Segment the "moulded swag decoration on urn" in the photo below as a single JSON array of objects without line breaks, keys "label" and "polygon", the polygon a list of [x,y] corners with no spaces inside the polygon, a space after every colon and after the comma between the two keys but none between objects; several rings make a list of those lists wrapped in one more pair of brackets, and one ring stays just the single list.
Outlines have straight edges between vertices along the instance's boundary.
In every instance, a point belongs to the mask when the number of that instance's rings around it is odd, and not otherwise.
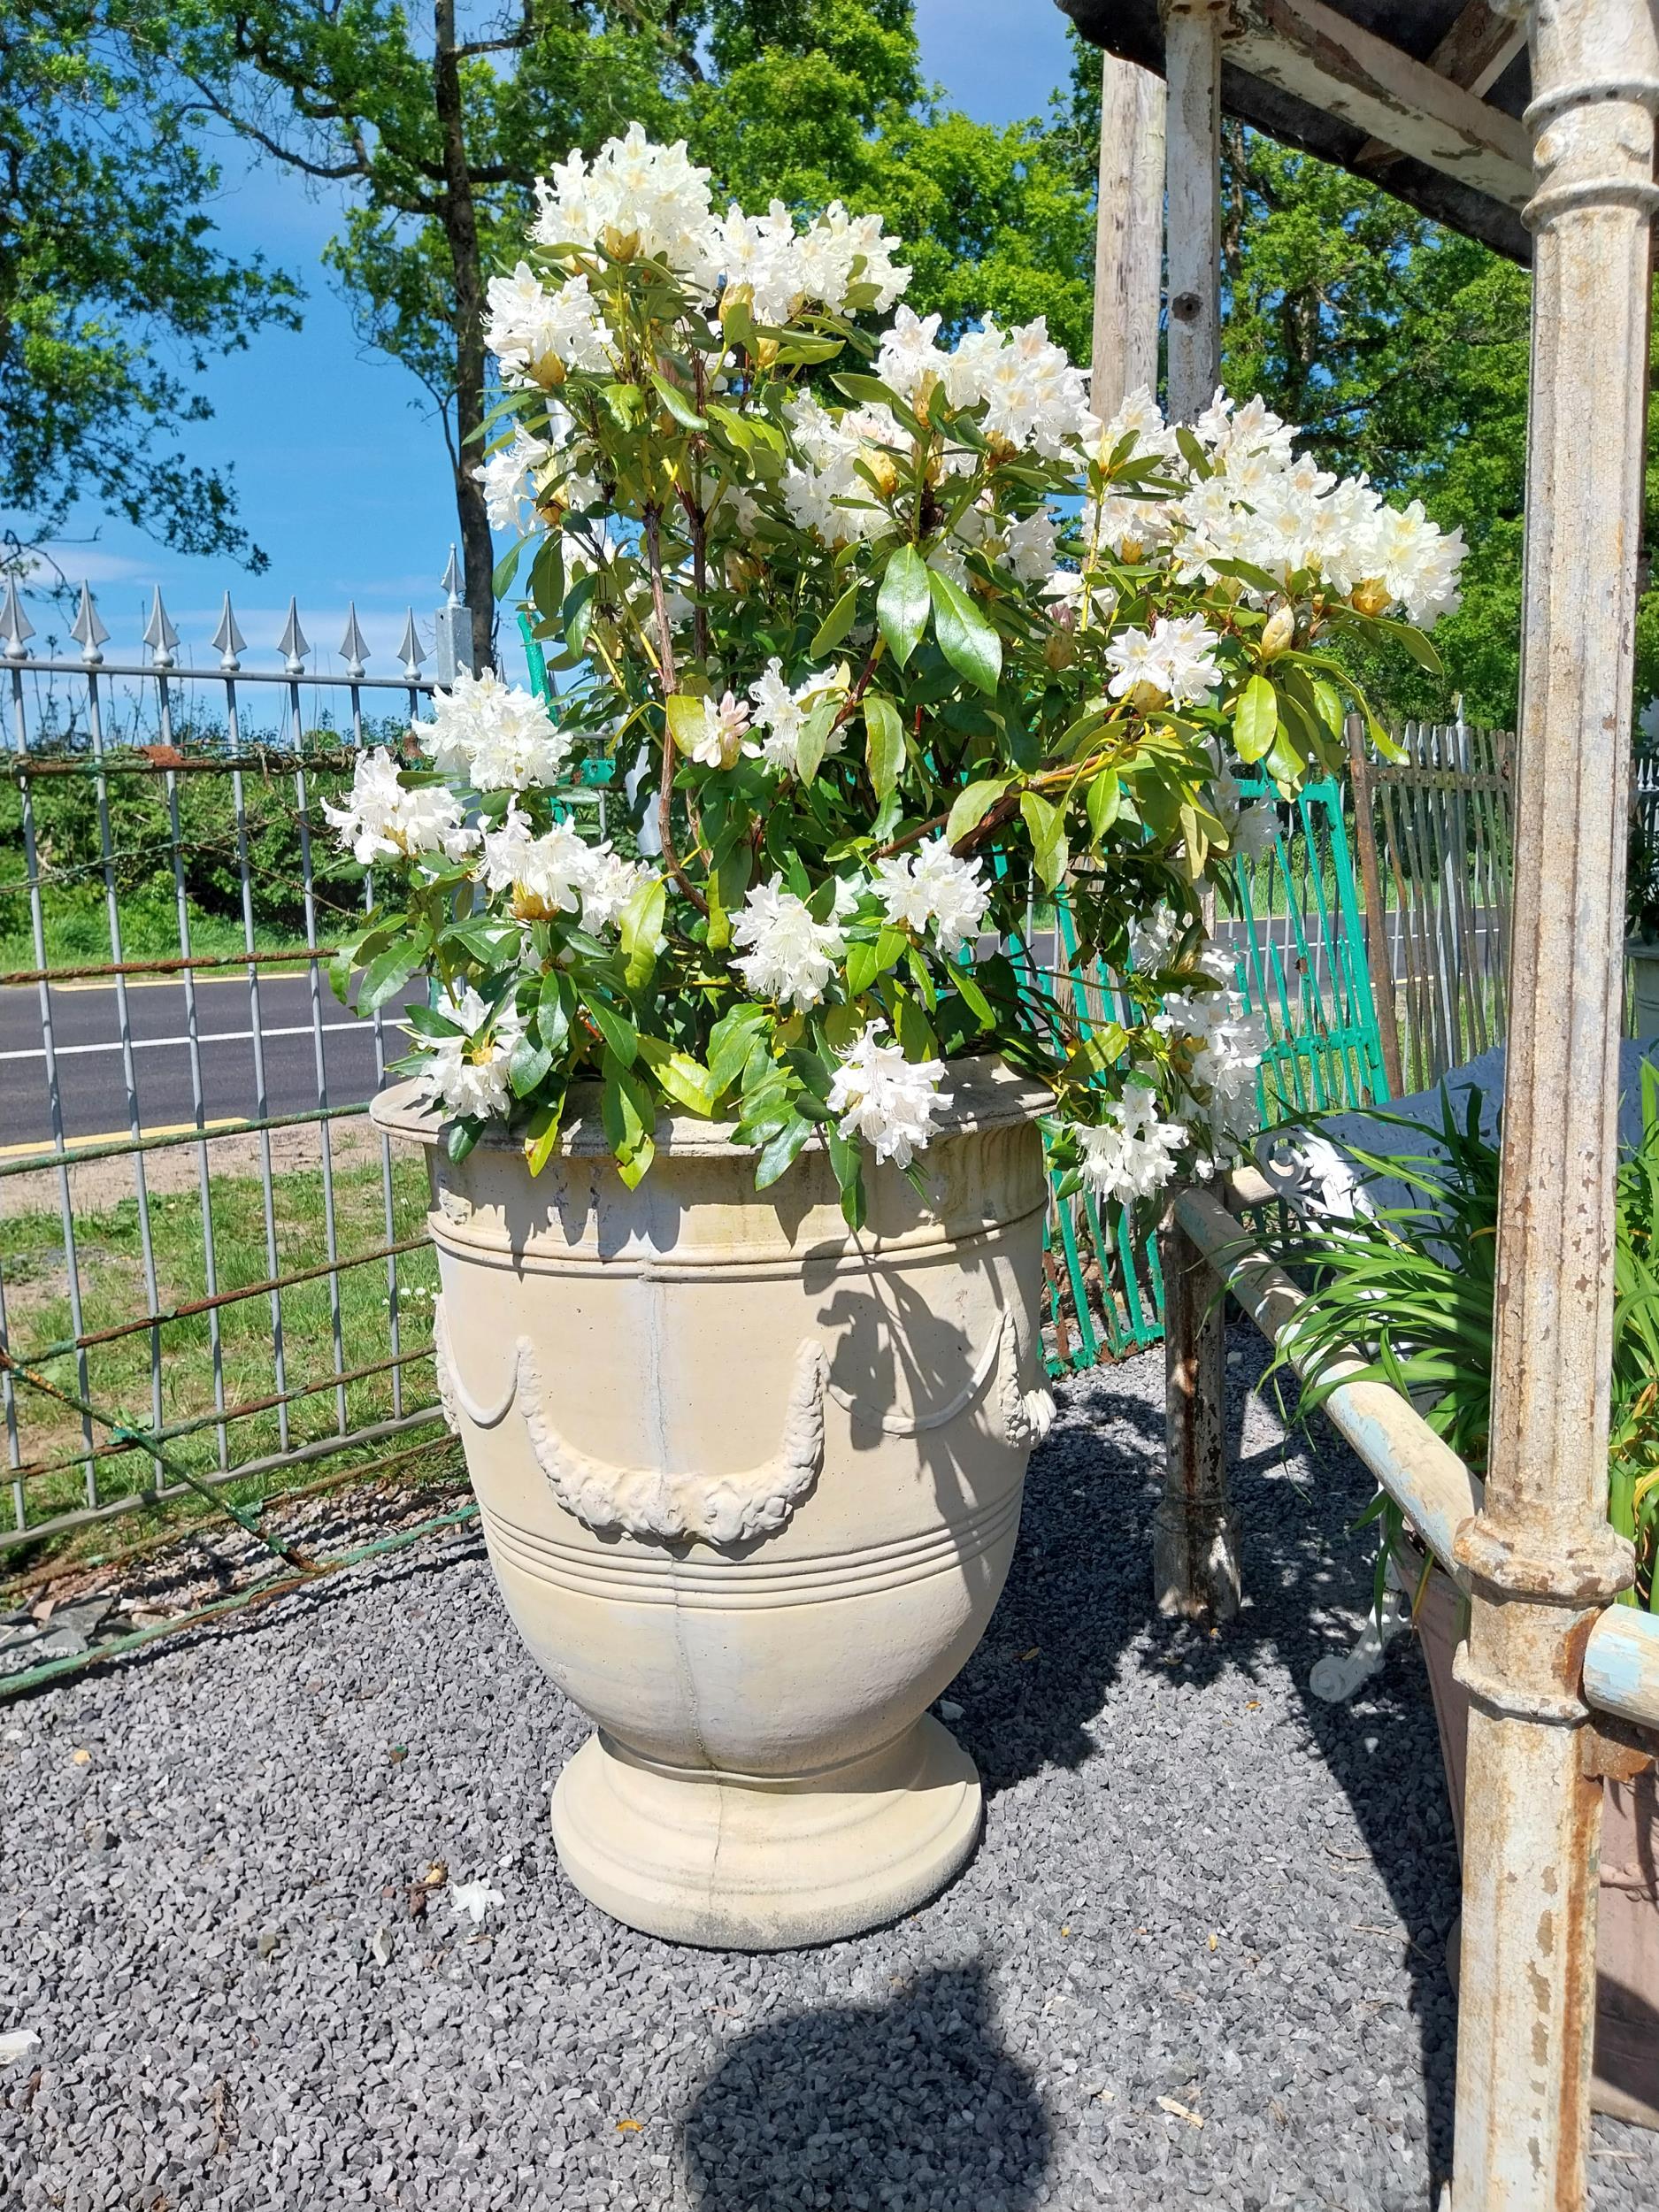
[{"label": "moulded swag decoration on urn", "polygon": [[[1344,713],[1363,707],[1340,649],[1396,637],[1432,661],[1421,628],[1455,602],[1459,538],[1297,456],[1292,431],[1262,404],[1220,396],[1192,427],[1169,427],[1143,392],[1104,424],[1089,411],[1086,378],[1035,323],[946,334],[904,306],[903,250],[870,213],[720,211],[708,173],[634,127],[588,160],[576,153],[544,182],[525,257],[490,285],[488,336],[503,386],[498,445],[480,468],[496,526],[520,533],[498,583],[520,578],[559,695],[549,704],[490,675],[460,676],[401,750],[366,750],[332,820],[378,894],[366,929],[335,961],[338,989],[361,967],[360,1008],[402,1001],[417,970],[436,977],[432,1005],[405,1009],[416,1048],[403,1064],[446,1117],[451,1157],[505,1123],[538,1170],[555,1151],[572,1084],[597,1081],[612,1153],[626,1182],[648,1173],[662,1112],[729,1120],[765,1188],[814,1141],[828,1146],[850,1224],[864,1217],[866,1163],[890,1161],[917,1181],[959,1056],[996,1054],[1046,1089],[1051,1158],[1113,1208],[1232,1157],[1253,1123],[1263,1033],[1200,922],[1205,875],[1271,841],[1277,797],[1340,764]],[[1089,1025],[1043,987],[1028,916],[1064,881],[1080,946],[1121,975],[1128,1022]],[[614,770],[609,838],[570,790]],[[1242,800],[1240,774],[1264,779],[1268,798]]]}]

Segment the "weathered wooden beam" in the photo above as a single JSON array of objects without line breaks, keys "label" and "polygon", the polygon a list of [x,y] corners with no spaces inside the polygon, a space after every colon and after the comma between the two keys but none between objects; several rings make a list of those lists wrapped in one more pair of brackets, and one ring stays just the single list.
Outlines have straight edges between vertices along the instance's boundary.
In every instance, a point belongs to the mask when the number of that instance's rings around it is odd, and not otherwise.
[{"label": "weathered wooden beam", "polygon": [[1659,107],[1659,45],[1650,0],[1534,0],[1531,52],[1537,190],[1526,211],[1535,245],[1529,404],[1520,720],[1517,757],[1510,1008],[1501,1153],[1490,1457],[1482,1512],[1459,1532],[1455,1555],[1471,1581],[1471,1625],[1457,1669],[1470,1695],[1454,2193],[1460,2212],[1568,2212],[1583,2206],[1596,1985],[1597,1858],[1603,1791],[1587,1751],[1583,1654],[1599,1613],[1634,1572],[1631,1549],[1606,1519],[1620,998],[1636,568],[1644,476],[1655,110]]},{"label": "weathered wooden beam", "polygon": [[1144,387],[1155,395],[1157,391],[1159,312],[1163,273],[1166,95],[1163,81],[1150,73],[1102,51],[1102,113],[1094,302],[1092,406],[1103,421],[1110,421],[1125,397]]},{"label": "weathered wooden beam", "polygon": [[1316,0],[1238,0],[1227,37],[1228,63],[1366,131],[1368,136],[1516,208],[1523,207],[1532,190],[1531,151],[1525,128],[1459,85]]},{"label": "weathered wooden beam", "polygon": [[[1427,65],[1436,74],[1482,98],[1526,45],[1526,19],[1496,12],[1486,0],[1471,0],[1431,55]],[[1378,139],[1368,139],[1353,157],[1356,168],[1384,172],[1402,157],[1397,150]]]},{"label": "weathered wooden beam", "polygon": [[1220,152],[1220,47],[1228,0],[1167,0],[1164,12],[1168,108],[1166,126],[1168,416],[1172,422],[1191,422],[1209,406],[1219,382]]}]

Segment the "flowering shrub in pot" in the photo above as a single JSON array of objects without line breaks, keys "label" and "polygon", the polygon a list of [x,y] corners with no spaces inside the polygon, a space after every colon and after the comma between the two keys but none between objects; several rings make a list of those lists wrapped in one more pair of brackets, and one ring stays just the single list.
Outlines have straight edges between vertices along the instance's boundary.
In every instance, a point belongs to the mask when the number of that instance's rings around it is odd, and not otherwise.
[{"label": "flowering shrub in pot", "polygon": [[[602,1725],[555,1793],[555,1828],[573,1878],[624,1918],[692,1939],[780,1944],[844,1931],[915,1903],[972,1848],[979,1803],[971,1767],[925,1711],[981,1632],[1011,1552],[1025,1460],[1048,1419],[1037,1310],[1046,1144],[1065,1182],[1121,1206],[1230,1156],[1252,1122],[1262,1036],[1200,924],[1206,873],[1271,833],[1271,809],[1241,804],[1237,770],[1263,771],[1285,795],[1341,759],[1345,638],[1399,637],[1432,661],[1421,628],[1455,598],[1457,541],[1295,457],[1291,433],[1256,401],[1171,429],[1144,394],[1106,425],[1041,324],[941,336],[901,303],[906,272],[876,218],[717,211],[704,173],[637,130],[547,180],[526,257],[489,292],[503,395],[485,485],[555,674],[557,715],[490,676],[460,679],[401,757],[367,756],[336,826],[388,899],[335,970],[373,1006],[436,980],[383,1121],[431,1145],[445,1292],[439,1353],[507,1600],[533,1649]],[[1118,969],[1135,1018],[1080,1034],[1045,988],[1029,910],[1064,883],[1085,952]],[[603,757],[625,772],[633,853],[586,835],[561,795],[580,765]]]}]

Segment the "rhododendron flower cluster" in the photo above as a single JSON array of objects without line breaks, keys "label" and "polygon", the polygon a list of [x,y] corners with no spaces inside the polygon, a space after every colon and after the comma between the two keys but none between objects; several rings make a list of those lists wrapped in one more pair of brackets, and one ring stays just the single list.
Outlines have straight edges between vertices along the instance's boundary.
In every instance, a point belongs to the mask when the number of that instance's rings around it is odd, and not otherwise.
[{"label": "rhododendron flower cluster", "polygon": [[935,1116],[951,1103],[950,1094],[940,1087],[946,1071],[942,1060],[909,1061],[897,1043],[887,1041],[886,1024],[873,1023],[844,1051],[827,1097],[831,1111],[840,1115],[839,1133],[845,1139],[859,1138],[871,1144],[877,1162],[890,1160],[903,1169],[916,1151],[926,1148]]},{"label": "rhododendron flower cluster", "polygon": [[[539,1170],[557,1144],[571,1098],[590,1086],[619,1174],[632,1185],[649,1171],[664,1114],[726,1122],[768,1186],[810,1144],[826,1148],[851,1225],[864,1219],[867,1171],[906,1174],[926,1194],[929,1149],[949,1139],[952,1061],[999,1056],[1043,1087],[1056,1187],[1130,1207],[1233,1155],[1256,1121],[1267,1035],[1202,918],[1273,842],[1280,807],[1309,776],[1340,772],[1361,657],[1400,649],[1433,664],[1422,628],[1455,603],[1461,544],[1422,513],[1321,470],[1263,403],[1217,396],[1194,423],[1171,426],[1143,392],[1106,420],[1043,320],[954,328],[907,303],[904,250],[870,211],[736,208],[681,145],[655,145],[637,124],[596,152],[558,162],[538,189],[532,232],[489,288],[487,335],[503,389],[495,445],[476,463],[492,523],[515,537],[497,576],[529,621],[549,683],[542,697],[483,672],[438,694],[401,755],[366,753],[331,823],[373,882],[369,926],[333,972],[362,1007],[403,1005],[417,1072],[460,1157],[488,1123],[506,1123]],[[1112,973],[1115,1020],[1049,987],[1057,898],[1079,961]]]}]

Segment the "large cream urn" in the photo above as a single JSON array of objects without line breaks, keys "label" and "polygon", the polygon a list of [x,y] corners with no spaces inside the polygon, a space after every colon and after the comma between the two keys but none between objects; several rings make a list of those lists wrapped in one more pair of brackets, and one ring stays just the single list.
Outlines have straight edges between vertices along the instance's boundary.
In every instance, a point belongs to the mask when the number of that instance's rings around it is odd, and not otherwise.
[{"label": "large cream urn", "polygon": [[869,1220],[849,1233],[826,1152],[812,1143],[778,1184],[757,1193],[754,1157],[721,1125],[680,1118],[659,1126],[656,1163],[631,1192],[610,1156],[595,1094],[572,1095],[559,1152],[534,1179],[516,1140],[490,1131],[457,1165],[410,1083],[382,1093],[372,1110],[383,1131],[426,1148],[442,1286],[434,1325],[439,1393],[464,1448],[494,1571],[518,1631],[541,1667],[596,1725],[553,1790],[552,1828],[564,1870],[593,1901],[622,1921],[670,1940],[758,1950],[815,1943],[887,1923],[935,1894],[972,1855],[981,1825],[981,1789],[972,1762],[929,1709],[975,1648],[1002,1587],[1016,1540],[1026,1460],[1053,1417],[1043,1374],[1038,1307],[1046,1188],[1038,1113],[1046,1095],[987,1059],[950,1066],[950,1102],[922,1160],[928,1202],[890,1164],[867,1170]]}]

